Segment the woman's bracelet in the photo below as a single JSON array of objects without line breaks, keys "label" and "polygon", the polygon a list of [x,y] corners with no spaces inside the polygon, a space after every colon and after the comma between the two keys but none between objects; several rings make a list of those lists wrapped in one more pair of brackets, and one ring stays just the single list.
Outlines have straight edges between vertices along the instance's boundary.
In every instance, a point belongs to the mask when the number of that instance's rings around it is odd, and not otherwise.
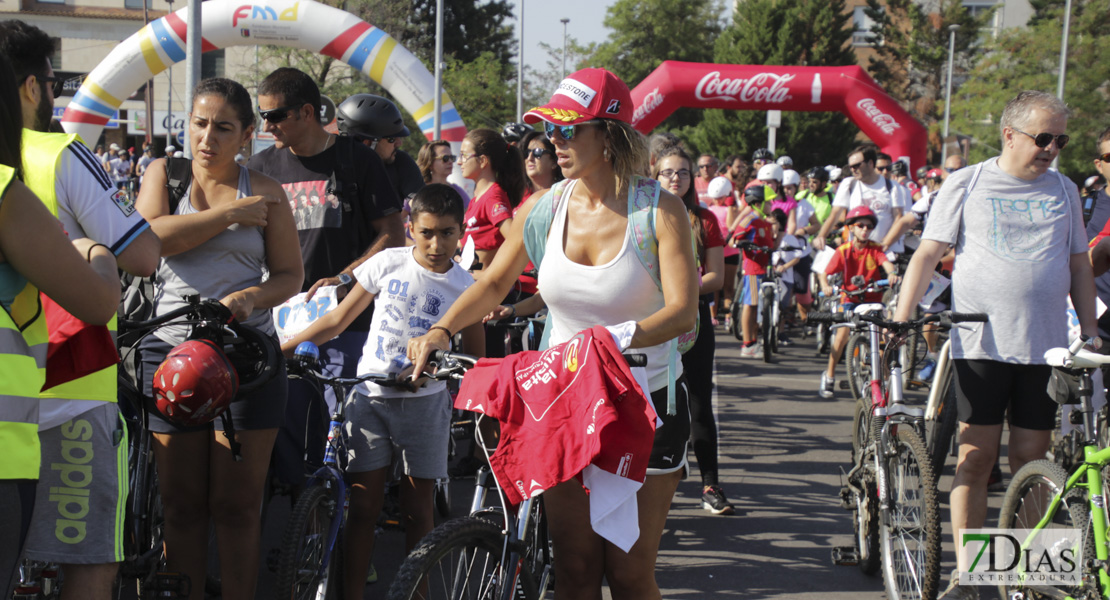
[{"label": "woman's bracelet", "polygon": [[448,339],[454,338],[454,334],[450,330],[445,327],[437,325],[434,325],[428,329],[429,333],[435,330],[440,330],[447,334]]},{"label": "woman's bracelet", "polygon": [[507,306],[511,310],[509,317],[507,318],[512,318],[516,317],[517,311],[514,303]]},{"label": "woman's bracelet", "polygon": [[86,262],[91,262],[91,254],[94,249],[99,246],[105,248],[110,254],[111,252],[109,247],[104,244],[99,243],[95,243],[88,248],[86,258]]}]

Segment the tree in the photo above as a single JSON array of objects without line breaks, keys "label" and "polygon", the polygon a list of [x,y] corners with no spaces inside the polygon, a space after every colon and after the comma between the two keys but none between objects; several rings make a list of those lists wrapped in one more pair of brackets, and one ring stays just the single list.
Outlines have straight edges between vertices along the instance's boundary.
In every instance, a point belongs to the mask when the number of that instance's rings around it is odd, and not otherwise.
[{"label": "tree", "polygon": [[[613,32],[607,40],[595,47],[589,59],[589,66],[603,67],[613,72],[632,88],[659,66],[665,59],[695,62],[711,62],[713,55],[709,40],[715,39],[721,31],[720,15],[722,10],[717,0],[686,0],[682,2],[671,0],[618,0],[608,9],[604,24]],[[665,128],[696,124],[700,117],[695,111],[678,111],[664,122]]]},{"label": "tree", "polygon": [[[1061,4],[1049,4],[1027,28],[1007,30],[982,48],[984,57],[952,100],[951,128],[970,141],[970,162],[978,162],[1000,154],[1000,117],[1005,104],[1023,90],[1039,90],[1055,93],[1057,83],[1063,12]],[[1096,58],[1110,54],[1110,37],[1104,34],[1110,21],[1110,0],[1073,0],[1064,99],[1072,110],[1068,126],[1071,142],[1060,154],[1059,165],[1061,171],[1077,182],[1094,171],[1091,162],[1096,153],[1097,137],[1110,123],[1106,109],[1110,96],[1110,66]]]},{"label": "tree", "polygon": [[939,158],[944,89],[947,70],[950,35],[949,26],[958,26],[953,62],[955,74],[965,74],[973,67],[979,53],[980,35],[993,16],[993,9],[972,17],[960,0],[930,0],[922,4],[915,0],[882,0],[867,0],[866,14],[873,21],[871,45],[877,55],[869,59],[868,71],[883,88],[930,131],[931,147],[936,149],[934,158]]},{"label": "tree", "polygon": [[[540,42],[540,46],[547,56],[545,67],[541,71],[526,65],[525,76],[524,97],[526,108],[541,105],[547,102],[551,95],[563,78],[563,48]],[[570,74],[590,64],[590,58],[596,50],[597,44],[593,43],[583,46],[572,36],[568,36],[566,47],[566,74]]]},{"label": "tree", "polygon": [[[794,3],[771,0],[751,0],[738,4],[731,24],[715,42],[714,62],[729,64],[824,66],[843,66],[856,64],[849,43],[851,34],[843,0],[804,0]],[[786,112],[777,133],[779,154],[789,153],[799,167],[840,162],[854,144],[858,129],[840,113],[814,113]],[[766,144],[765,112],[709,109],[699,125],[676,132],[699,151],[724,156],[738,151],[749,152]]]}]

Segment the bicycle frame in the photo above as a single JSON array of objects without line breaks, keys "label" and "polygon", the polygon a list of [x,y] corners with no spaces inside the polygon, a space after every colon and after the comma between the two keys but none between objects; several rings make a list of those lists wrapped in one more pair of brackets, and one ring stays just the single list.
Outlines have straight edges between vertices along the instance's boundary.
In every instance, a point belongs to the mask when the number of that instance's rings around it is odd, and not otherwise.
[{"label": "bicycle frame", "polygon": [[[346,505],[348,498],[348,493],[346,480],[338,462],[338,454],[342,445],[345,405],[349,397],[338,403],[330,421],[326,448],[322,466],[316,470],[307,483],[305,488],[321,483],[326,487],[333,490],[335,497],[343,499],[343,505],[338,508],[343,516],[346,512]],[[340,518],[331,519],[326,546],[327,550],[318,568],[318,574],[320,578],[319,589],[321,593],[327,591],[329,566],[334,556],[334,547],[345,521],[345,515]]]},{"label": "bicycle frame", "polygon": [[937,356],[937,361],[932,380],[935,383],[930,388],[924,416],[926,421],[932,421],[936,419],[938,408],[941,402],[941,394],[945,392],[938,383],[946,381],[952,366],[951,360],[951,337],[943,343],[940,351]]}]

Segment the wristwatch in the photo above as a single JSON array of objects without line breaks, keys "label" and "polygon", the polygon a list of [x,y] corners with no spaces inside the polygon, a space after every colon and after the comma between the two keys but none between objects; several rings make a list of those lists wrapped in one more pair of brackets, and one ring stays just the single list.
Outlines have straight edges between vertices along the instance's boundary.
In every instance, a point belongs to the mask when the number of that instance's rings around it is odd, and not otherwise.
[{"label": "wristwatch", "polygon": [[345,286],[349,285],[353,282],[353,277],[349,274],[344,272],[340,272],[337,277],[339,279],[340,285]]}]

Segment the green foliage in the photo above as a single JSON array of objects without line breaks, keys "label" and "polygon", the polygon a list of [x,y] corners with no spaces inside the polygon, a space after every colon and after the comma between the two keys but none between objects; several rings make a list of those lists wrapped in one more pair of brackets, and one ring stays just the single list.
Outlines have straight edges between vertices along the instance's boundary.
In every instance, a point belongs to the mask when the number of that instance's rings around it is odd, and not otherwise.
[{"label": "green foliage", "polygon": [[878,83],[912,115],[925,125],[936,142],[935,160],[938,156],[950,38],[949,26],[958,25],[953,56],[954,84],[973,67],[979,55],[979,45],[982,40],[981,33],[993,17],[993,11],[985,11],[976,17],[970,15],[960,0],[936,0],[922,4],[914,0],[867,0],[866,14],[872,19],[872,46],[877,54],[869,60],[868,70]]},{"label": "green foliage", "polygon": [[[983,48],[983,57],[959,91],[953,94],[951,125],[953,132],[970,139],[970,162],[978,162],[1000,154],[1000,117],[1005,104],[1023,90],[1032,89],[1055,93],[1057,86],[1063,10],[1061,4],[1049,4],[1041,17],[1027,28],[1007,30]],[[1094,172],[1091,162],[1096,153],[1096,138],[1110,123],[1106,107],[1110,96],[1110,65],[1098,58],[1110,54],[1110,37],[1105,34],[1110,24],[1110,0],[1073,0],[1064,99],[1072,110],[1068,127],[1072,142],[1060,153],[1059,164],[1061,171],[1077,182]]]},{"label": "green foliage", "polygon": [[498,68],[498,59],[493,52],[483,52],[473,61],[465,61],[452,58],[444,71],[444,85],[461,116],[469,129],[484,127],[500,130],[505,123],[515,120],[516,104],[515,77],[512,81],[501,78]]},{"label": "green foliage", "polygon": [[[784,2],[780,0],[749,0],[738,5],[731,25],[716,39],[713,62],[728,64],[821,66],[843,66],[856,64],[849,45],[851,34],[843,0]],[[783,112],[781,127],[776,131],[778,155],[789,154],[800,168],[842,162],[848,150],[854,146],[858,128],[840,113]],[[755,149],[766,145],[767,133],[765,112],[711,109],[704,111],[704,119],[697,126],[676,131],[698,152],[706,152],[721,157],[736,152],[748,155]]]},{"label": "green foliage", "polygon": [[[608,9],[604,24],[613,31],[608,40],[596,46],[588,58],[588,66],[603,67],[611,71],[633,88],[667,59],[694,62],[713,62],[712,46],[709,42],[718,36],[721,30],[720,15],[722,10],[718,0],[618,0]],[[680,110],[664,122],[663,126],[672,127],[696,123],[699,118],[698,112]]]}]

